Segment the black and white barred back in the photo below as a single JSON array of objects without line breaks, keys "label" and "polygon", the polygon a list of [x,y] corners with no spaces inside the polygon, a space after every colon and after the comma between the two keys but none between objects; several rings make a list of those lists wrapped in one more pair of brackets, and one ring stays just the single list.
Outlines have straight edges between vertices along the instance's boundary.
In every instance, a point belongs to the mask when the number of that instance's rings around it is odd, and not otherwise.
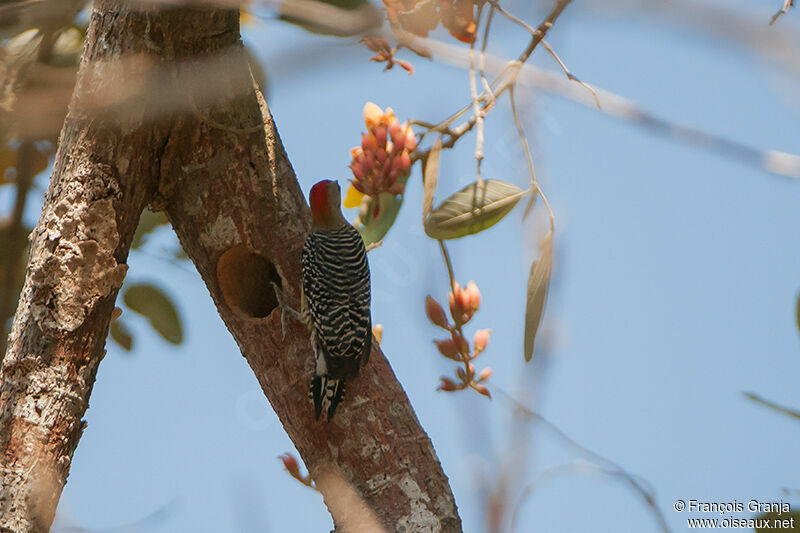
[{"label": "black and white barred back", "polygon": [[327,413],[327,420],[331,419],[344,394],[346,380],[357,376],[362,365],[366,364],[371,350],[372,338],[370,303],[370,274],[363,240],[358,231],[349,224],[336,230],[313,232],[306,237],[302,253],[302,277],[304,301],[303,313],[311,334],[311,343],[314,350],[316,366],[311,388],[317,420],[324,409]]}]

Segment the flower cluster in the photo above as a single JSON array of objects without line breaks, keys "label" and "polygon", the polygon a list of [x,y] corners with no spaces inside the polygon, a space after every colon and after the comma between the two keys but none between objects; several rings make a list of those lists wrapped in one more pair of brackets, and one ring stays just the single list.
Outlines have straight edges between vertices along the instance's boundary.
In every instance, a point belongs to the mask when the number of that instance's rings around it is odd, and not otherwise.
[{"label": "flower cluster", "polygon": [[434,341],[439,351],[445,357],[465,365],[456,369],[457,382],[447,377],[442,377],[438,389],[445,391],[463,390],[469,387],[486,396],[491,398],[489,391],[482,383],[491,376],[492,370],[488,367],[477,373],[472,361],[483,352],[488,344],[490,333],[490,329],[482,329],[475,332],[471,348],[463,333],[462,326],[468,323],[480,306],[481,296],[476,284],[471,280],[464,289],[455,282],[449,295],[450,314],[454,322],[450,323],[442,306],[431,296],[426,297],[426,313],[429,320],[435,325],[449,332],[450,338]]},{"label": "flower cluster", "polygon": [[475,40],[477,27],[474,14],[474,0],[383,0],[386,8],[387,17],[391,24],[398,25],[405,31],[424,37],[441,22],[444,27],[448,29],[452,36],[463,42],[471,43]]},{"label": "flower cluster", "polygon": [[357,191],[373,198],[384,192],[394,195],[403,194],[406,179],[410,172],[411,162],[410,153],[416,148],[417,140],[410,126],[406,123],[401,124],[390,107],[384,111],[374,103],[368,102],[363,109],[367,132],[362,135],[362,145],[351,150],[352,160],[350,167],[354,177],[352,184]]},{"label": "flower cluster", "polygon": [[410,76],[414,71],[413,65],[407,61],[397,58],[396,55],[398,47],[392,48],[384,38],[379,36],[370,35],[362,38],[360,42],[371,50],[377,53],[370,60],[376,62],[386,62],[385,70],[390,70],[396,64],[406,70]]}]

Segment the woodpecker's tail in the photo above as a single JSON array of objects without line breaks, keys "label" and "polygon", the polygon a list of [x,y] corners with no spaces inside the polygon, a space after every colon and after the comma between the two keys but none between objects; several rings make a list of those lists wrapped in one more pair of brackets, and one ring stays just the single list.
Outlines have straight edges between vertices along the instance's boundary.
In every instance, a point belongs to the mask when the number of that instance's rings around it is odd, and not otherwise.
[{"label": "woodpecker's tail", "polygon": [[313,376],[311,387],[311,394],[314,402],[315,414],[315,418],[318,420],[324,408],[327,413],[327,420],[330,421],[333,417],[336,409],[338,405],[343,398],[345,391],[345,380],[329,378],[328,376]]}]

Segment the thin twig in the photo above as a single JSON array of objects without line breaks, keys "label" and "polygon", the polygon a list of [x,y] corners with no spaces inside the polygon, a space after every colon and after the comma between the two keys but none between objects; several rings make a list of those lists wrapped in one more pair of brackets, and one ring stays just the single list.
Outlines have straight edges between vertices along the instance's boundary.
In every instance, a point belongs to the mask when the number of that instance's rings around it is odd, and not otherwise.
[{"label": "thin twig", "polygon": [[554,215],[546,196],[541,189],[535,175],[534,166],[528,142],[517,110],[515,98],[515,87],[513,84],[509,90],[509,95],[512,113],[525,156],[531,181],[531,195],[528,206],[526,207],[525,214],[527,214],[532,206],[537,193],[542,199],[548,213],[551,233],[554,231]]},{"label": "thin twig", "polygon": [[[469,73],[470,93],[472,101],[473,115],[476,121],[476,140],[474,157],[477,163],[477,181],[479,185],[482,184],[481,169],[481,163],[483,159],[484,125],[484,112],[481,107],[478,97],[477,89],[475,59],[475,49],[474,51],[475,40],[470,41],[469,56]],[[482,5],[479,5],[475,24],[480,25],[480,18],[482,14]]]},{"label": "thin twig", "polygon": [[[647,488],[629,472],[615,462],[580,444],[565,433],[557,426],[545,418],[539,413],[531,410],[503,389],[493,383],[489,386],[508,400],[522,415],[535,421],[546,427],[564,443],[595,461],[606,466],[629,484],[645,501],[652,510],[662,531],[669,533],[670,531],[665,518],[655,501],[652,489]],[[521,505],[522,501],[517,504]]]},{"label": "thin twig", "polygon": [[[454,274],[454,271],[449,253],[443,240],[439,240],[440,247],[447,269],[450,282],[451,291],[455,298],[456,292],[456,282]],[[465,372],[468,377],[470,375],[469,371],[470,357],[470,353],[463,353],[461,344],[459,344],[459,353],[461,354]],[[459,319],[454,316],[455,327],[460,339],[464,339],[462,325]]]},{"label": "thin twig", "polygon": [[[495,78],[488,89],[483,91],[478,97],[479,102],[485,102],[481,109],[484,114],[494,106],[495,100],[515,82],[524,64],[552,26],[554,22],[572,0],[558,0],[556,4],[545,19],[533,33],[528,44],[517,60],[508,62],[503,69]],[[442,132],[447,129],[457,120],[473,108],[473,103],[471,102],[438,124],[428,132]],[[466,128],[461,134],[465,133],[474,126],[477,121],[477,117],[473,116],[469,121],[461,125],[456,131],[462,127]],[[448,147],[445,142],[442,147]]]},{"label": "thin twig", "polygon": [[492,4],[484,30],[478,68],[481,82],[484,92],[488,95],[490,104],[493,106],[495,98],[492,90],[486,77],[485,68],[486,50],[488,45],[489,33],[493,19],[496,6]]},{"label": "thin twig", "polygon": [[545,48],[559,65],[567,78],[581,85],[591,93],[595,101],[595,103],[598,109],[602,110],[597,93],[592,86],[573,75],[546,40],[542,40],[542,44]]},{"label": "thin twig", "polygon": [[[800,178],[800,155],[774,150],[764,150],[726,138],[690,125],[678,123],[661,117],[633,101],[610,91],[597,88],[597,94],[602,103],[602,113],[676,140],[730,157],[734,157],[774,174],[786,177]],[[533,86],[541,90],[592,108],[596,108],[594,99],[582,88],[568,80],[564,80],[561,73],[557,73],[529,64],[522,65],[515,83]],[[463,48],[426,38],[423,43],[433,52],[435,59],[446,63],[464,67],[467,59]],[[498,79],[510,68],[507,59],[487,54],[487,67],[490,71],[499,72]],[[448,119],[447,127],[466,112],[462,109]]]},{"label": "thin twig", "polygon": [[794,5],[794,0],[784,0],[784,3],[781,9],[773,15],[769,24],[772,25],[776,22],[778,18],[787,13],[790,8]]}]

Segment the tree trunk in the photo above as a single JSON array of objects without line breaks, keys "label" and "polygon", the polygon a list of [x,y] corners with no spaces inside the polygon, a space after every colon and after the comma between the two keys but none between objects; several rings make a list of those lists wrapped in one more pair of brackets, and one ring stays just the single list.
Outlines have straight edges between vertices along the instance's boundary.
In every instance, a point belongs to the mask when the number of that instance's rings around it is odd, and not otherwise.
[{"label": "tree trunk", "polygon": [[430,442],[382,353],[376,347],[362,375],[352,384],[332,423],[315,422],[308,392],[313,358],[304,325],[289,319],[284,339],[271,281],[281,286],[291,306],[299,306],[300,251],[308,226],[308,210],[266,105],[252,82],[238,32],[238,10],[131,8],[119,2],[99,1],[93,13],[71,109],[63,129],[52,179],[41,218],[32,235],[31,258],[0,379],[0,531],[48,531],[83,426],[82,419],[100,361],[114,302],[126,270],[125,260],[141,211],[148,202],[167,213],[183,245],[205,281],[221,315],[322,492],[339,530],[371,530],[375,519],[388,531],[461,531],[453,495]]}]

